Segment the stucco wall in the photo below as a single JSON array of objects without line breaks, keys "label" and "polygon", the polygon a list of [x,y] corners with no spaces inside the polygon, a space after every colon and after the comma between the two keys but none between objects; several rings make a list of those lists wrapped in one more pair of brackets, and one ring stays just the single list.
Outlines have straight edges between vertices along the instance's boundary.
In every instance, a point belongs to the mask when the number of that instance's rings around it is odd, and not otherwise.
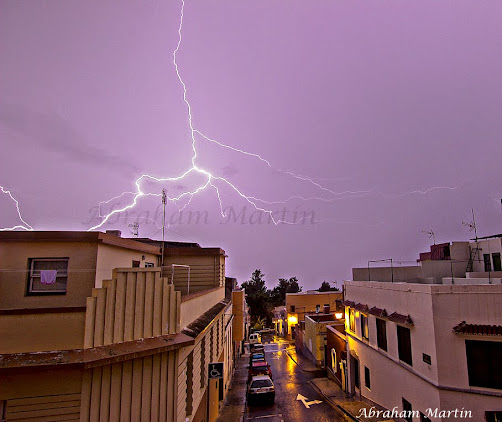
[{"label": "stucco wall", "polygon": [[502,341],[502,339],[496,337],[476,336],[462,336],[454,333],[452,329],[461,322],[465,321],[470,324],[500,325],[502,320],[502,285],[474,285],[456,286],[432,286],[432,301],[434,316],[434,332],[437,351],[437,360],[439,368],[439,384],[469,389],[465,343],[466,338],[479,340]]},{"label": "stucco wall", "polygon": [[[437,361],[433,359],[430,366],[423,361],[422,356],[423,352],[431,356],[436,356],[436,347],[433,335],[432,299],[430,293],[432,286],[405,283],[355,282],[346,282],[346,300],[353,301],[357,303],[367,304],[369,308],[374,306],[386,309],[388,314],[395,312],[405,315],[410,315],[414,323],[410,328],[411,332],[412,357],[413,369],[427,378],[437,382]],[[387,319],[387,355],[394,359],[399,361],[397,341],[397,324]],[[377,350],[376,325],[376,317],[370,314],[368,318],[369,332],[369,345]],[[361,339],[360,313],[356,311],[356,336]],[[346,317],[347,324],[346,328],[349,333],[348,318]]]},{"label": "stucco wall", "polygon": [[244,326],[245,322],[244,319],[245,297],[245,293],[244,289],[239,291],[232,291],[233,316],[234,315],[232,332],[233,334],[233,341],[239,342],[244,340]]},{"label": "stucco wall", "polygon": [[[0,309],[33,308],[78,307],[84,307],[94,285],[97,253],[97,244],[89,242],[9,242],[0,244],[0,260],[3,269],[0,273]],[[29,279],[29,258],[58,258],[60,257],[68,257],[68,277],[66,294],[60,295],[46,295],[26,296]]]},{"label": "stucco wall", "polygon": [[370,269],[366,268],[353,268],[352,270],[353,280],[361,280],[368,281],[366,280],[389,282],[393,279],[396,282],[412,280],[417,280],[423,277],[422,272],[422,268],[419,266],[398,266],[391,268],[390,266],[380,267],[370,266]]},{"label": "stucco wall", "polygon": [[149,254],[145,252],[128,249],[105,244],[99,244],[97,251],[96,281],[94,287],[102,287],[102,280],[112,279],[112,273],[115,268],[132,268],[132,260],[140,262],[140,267],[144,268],[146,262],[153,263],[155,267],[158,267],[158,256],[153,254]]},{"label": "stucco wall", "polygon": [[[425,412],[429,408],[448,410],[465,408],[473,411],[473,420],[484,420],[483,409],[488,410],[501,400],[500,391],[477,388],[472,389],[496,392],[500,397],[468,393],[471,388],[468,383],[465,343],[466,336],[455,334],[451,329],[462,321],[474,324],[499,324],[502,319],[502,285],[475,285],[467,286],[423,285],[402,283],[346,282],[346,300],[386,309],[388,314],[395,312],[410,316],[415,324],[411,326],[412,366],[399,361],[397,345],[397,324],[386,319],[388,352],[378,350],[376,338],[376,318],[369,314],[369,341],[361,339],[360,316],[356,318],[356,331],[352,333],[346,325],[349,352],[360,360],[361,393],[369,399],[389,409],[395,406],[401,409],[403,397],[411,403],[414,410]],[[371,390],[364,386],[364,366],[370,368],[371,380]],[[431,356],[431,366],[423,361],[423,352]],[[475,337],[482,340],[499,341],[493,337]],[[465,391],[451,392],[451,387]]]},{"label": "stucco wall", "polygon": [[0,315],[0,354],[30,352],[76,349],[83,347],[84,341],[85,312],[70,312],[33,314],[5,315]]},{"label": "stucco wall", "polygon": [[[479,256],[479,261],[476,255],[476,259],[473,264],[473,272],[485,272],[484,266],[484,262],[483,255],[488,253],[492,259],[491,254],[496,253],[502,253],[502,238],[497,238],[493,239],[479,240],[479,249],[480,247]],[[475,247],[476,243],[472,243],[470,248]],[[491,259],[492,270],[493,272],[493,263]]]},{"label": "stucco wall", "polygon": [[225,287],[219,287],[207,293],[201,293],[183,297],[181,305],[181,327],[182,329],[187,326],[196,319],[219,302],[225,298]]}]

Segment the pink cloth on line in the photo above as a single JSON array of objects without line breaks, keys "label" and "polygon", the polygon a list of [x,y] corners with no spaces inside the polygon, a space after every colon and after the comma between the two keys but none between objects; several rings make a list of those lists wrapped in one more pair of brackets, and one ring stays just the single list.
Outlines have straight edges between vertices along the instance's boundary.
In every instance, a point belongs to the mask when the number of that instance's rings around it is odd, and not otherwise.
[{"label": "pink cloth on line", "polygon": [[42,270],[40,271],[41,283],[47,285],[48,285],[52,284],[56,282],[57,274],[57,270]]}]

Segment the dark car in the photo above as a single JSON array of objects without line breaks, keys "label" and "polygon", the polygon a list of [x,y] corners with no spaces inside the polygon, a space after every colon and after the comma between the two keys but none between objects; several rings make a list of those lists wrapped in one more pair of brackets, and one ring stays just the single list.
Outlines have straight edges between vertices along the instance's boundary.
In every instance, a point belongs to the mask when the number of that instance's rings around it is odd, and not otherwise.
[{"label": "dark car", "polygon": [[249,383],[253,376],[262,375],[268,375],[272,380],[272,373],[271,369],[269,365],[266,361],[256,361],[251,363],[249,367],[248,376],[248,381]]},{"label": "dark car", "polygon": [[263,404],[267,402],[273,403],[275,399],[275,387],[273,382],[269,375],[260,375],[258,376],[253,376],[248,384],[247,395],[247,400],[250,405],[252,403],[257,404]]},{"label": "dark car", "polygon": [[252,353],[250,356],[250,364],[255,361],[265,361],[265,357],[264,353]]}]

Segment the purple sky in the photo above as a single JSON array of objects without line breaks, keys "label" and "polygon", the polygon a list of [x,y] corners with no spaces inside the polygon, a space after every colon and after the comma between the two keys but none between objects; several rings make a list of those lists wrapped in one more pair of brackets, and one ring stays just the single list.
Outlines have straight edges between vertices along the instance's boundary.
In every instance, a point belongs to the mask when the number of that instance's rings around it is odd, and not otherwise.
[{"label": "purple sky", "polygon": [[[229,254],[227,273],[244,282],[255,268],[262,268],[271,287],[279,277],[298,276],[305,288],[317,288],[323,280],[349,279],[352,266],[366,266],[369,259],[413,260],[432,243],[422,230],[433,228],[438,242],[472,238],[461,222],[469,220],[474,207],[480,236],[502,232],[502,165],[502,3],[498,1],[382,1],[325,0],[251,1],[191,0],[185,6],[181,45],[176,58],[192,109],[192,125],[213,140],[262,156],[272,165],[196,137],[197,167],[227,180],[246,195],[270,201],[283,201],[293,196],[318,199],[293,199],[283,204],[258,204],[280,217],[285,206],[289,223],[307,213],[310,217],[302,224],[268,224],[268,214],[252,214],[254,207],[221,180],[214,180],[227,214],[244,216],[243,222],[221,217],[216,190],[210,186],[193,197],[180,222],[174,203],[168,206],[169,239],[199,242],[203,246],[221,246]],[[0,183],[18,199],[24,219],[37,230],[86,230],[102,221],[96,218],[96,205],[123,192],[135,190],[134,181],[142,174],[174,178],[191,168],[192,144],[187,109],[173,62],[173,53],[178,42],[181,1],[89,2],[3,0],[0,4]],[[160,238],[159,228],[145,217],[160,221],[158,197],[142,197],[133,213],[114,215],[101,229],[120,229],[128,236],[130,224],[138,220],[140,236]],[[163,186],[171,197],[204,184],[204,174],[195,174],[177,182],[141,184],[143,191],[158,193]],[[14,204],[6,194],[0,194],[0,225],[7,227],[19,224]],[[188,211],[207,212],[208,220],[188,223]],[[103,211],[130,203],[130,194],[103,206]],[[311,182],[290,176],[287,172],[312,178]]]}]

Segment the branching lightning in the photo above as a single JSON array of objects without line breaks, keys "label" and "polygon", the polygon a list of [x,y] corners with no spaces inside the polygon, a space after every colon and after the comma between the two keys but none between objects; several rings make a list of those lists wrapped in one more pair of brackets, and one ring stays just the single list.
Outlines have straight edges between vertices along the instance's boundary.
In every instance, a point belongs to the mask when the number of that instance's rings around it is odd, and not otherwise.
[{"label": "branching lightning", "polygon": [[[292,201],[304,203],[310,201],[318,201],[328,203],[343,199],[353,199],[375,195],[396,198],[406,195],[425,195],[435,190],[454,190],[456,187],[434,187],[424,190],[419,190],[398,194],[385,194],[372,190],[350,191],[337,192],[323,185],[320,181],[337,180],[344,179],[326,179],[311,177],[282,169],[274,169],[270,161],[259,154],[226,144],[210,137],[194,126],[192,108],[188,95],[187,87],[182,77],[178,63],[177,56],[181,47],[185,8],[185,0],[181,0],[177,45],[172,54],[172,60],[177,77],[183,92],[183,100],[186,106],[192,147],[191,166],[184,172],[178,176],[170,177],[157,177],[147,174],[143,174],[135,180],[135,190],[125,192],[99,203],[98,210],[99,223],[88,229],[89,231],[99,229],[115,215],[118,219],[123,218],[120,214],[135,207],[141,199],[149,197],[161,197],[161,193],[148,189],[147,184],[153,182],[158,183],[179,182],[189,177],[197,176],[200,180],[195,188],[184,190],[181,194],[167,196],[168,201],[182,211],[188,206],[196,195],[209,188],[215,192],[221,216],[226,217],[224,203],[222,197],[222,189],[227,188],[249,204],[257,211],[265,213],[274,224],[299,224],[302,220],[294,222],[286,221],[284,217],[278,218],[270,207],[281,204],[286,204]],[[207,142],[256,160],[278,173],[310,186],[318,192],[319,196],[292,195],[283,200],[269,200],[245,193],[227,178],[212,173],[198,164],[197,142]],[[18,202],[9,191],[0,186],[1,192],[6,195],[14,202],[18,217],[22,223],[12,227],[0,228],[0,231],[21,230],[33,231],[33,227],[23,219]],[[113,209],[106,213],[102,213],[103,206],[130,196],[126,205],[117,209]],[[147,217],[143,218],[150,220],[160,229],[156,221]],[[336,222],[343,224],[353,224],[349,222]]]},{"label": "branching lightning", "polygon": [[[220,181],[229,187],[243,199],[253,206],[257,211],[261,211],[269,215],[274,224],[279,224],[282,220],[275,219],[273,215],[273,211],[262,207],[257,204],[259,202],[266,203],[266,201],[245,194],[231,182],[224,177],[215,175],[197,165],[196,134],[210,142],[215,143],[221,147],[229,149],[242,154],[254,157],[271,167],[270,162],[259,155],[242,150],[222,143],[209,137],[193,126],[192,107],[188,99],[186,85],[181,75],[177,60],[177,55],[181,46],[185,1],[182,0],[181,5],[180,20],[178,30],[178,42],[173,53],[173,63],[177,77],[183,89],[183,100],[186,104],[188,115],[188,122],[191,134],[192,150],[191,167],[180,176],[160,178],[144,174],[135,181],[136,188],[136,192],[124,192],[109,200],[101,202],[99,208],[101,217],[101,205],[129,194],[133,195],[132,202],[121,208],[113,210],[104,216],[102,221],[98,224],[90,228],[89,231],[97,229],[103,226],[113,215],[121,213],[136,206],[139,199],[145,196],[160,196],[160,193],[145,193],[142,189],[141,182],[145,179],[153,180],[160,183],[167,182],[180,181],[190,174],[195,173],[201,175],[204,182],[192,191],[184,192],[175,198],[168,195],[168,200],[175,203],[188,195],[189,200],[182,209],[188,205],[193,196],[210,186],[215,190],[219,203],[221,216],[225,215],[219,188],[214,182]],[[310,181],[319,186],[316,182]]]},{"label": "branching lightning", "polygon": [[[218,183],[228,187],[241,198],[251,205],[255,210],[266,213],[275,225],[280,223],[295,224],[290,222],[276,218],[272,210],[264,207],[279,204],[285,204],[291,200],[332,202],[340,199],[357,198],[375,193],[381,195],[383,193],[368,191],[352,191],[336,192],[321,184],[316,180],[324,180],[294,173],[288,170],[275,170],[299,181],[308,183],[327,196],[311,196],[293,195],[284,200],[268,201],[255,196],[245,194],[233,183],[226,178],[211,173],[197,164],[197,135],[203,140],[217,145],[223,148],[257,159],[272,169],[272,165],[269,160],[256,153],[251,152],[225,144],[208,136],[201,131],[195,128],[193,122],[192,107],[188,99],[187,87],[182,77],[177,60],[177,55],[181,46],[185,7],[185,0],[181,0],[181,6],[178,30],[178,41],[173,53],[173,63],[178,80],[183,90],[183,100],[187,107],[188,123],[190,129],[192,149],[191,167],[179,176],[171,177],[159,177],[143,174],[135,181],[136,191],[132,192],[124,192],[106,201],[102,201],[99,206],[99,216],[103,220],[88,230],[100,229],[114,215],[119,214],[136,206],[140,198],[150,196],[161,197],[160,193],[144,192],[142,185],[143,180],[159,182],[159,183],[180,181],[190,175],[195,174],[202,177],[202,181],[198,187],[191,191],[186,191],[177,196],[168,196],[168,200],[176,205],[180,211],[186,208],[194,196],[209,187],[215,190],[218,201],[221,216],[225,217],[224,207]],[[132,195],[132,201],[121,208],[113,210],[105,215],[101,215],[101,206],[127,195]],[[410,194],[424,194],[435,189],[442,189],[444,187],[435,187],[422,191],[414,191]],[[188,197],[188,201],[180,208],[177,204],[181,200]],[[444,189],[454,189],[446,186]]]},{"label": "branching lightning", "polygon": [[0,189],[2,193],[8,195],[10,198],[15,204],[15,205],[19,220],[24,224],[22,225],[16,225],[12,227],[2,228],[0,228],[0,231],[11,231],[19,229],[22,229],[28,231],[32,231],[34,230],[32,226],[27,223],[23,218],[20,210],[19,203],[13,196],[11,192],[7,190],[2,186],[0,186]]}]

